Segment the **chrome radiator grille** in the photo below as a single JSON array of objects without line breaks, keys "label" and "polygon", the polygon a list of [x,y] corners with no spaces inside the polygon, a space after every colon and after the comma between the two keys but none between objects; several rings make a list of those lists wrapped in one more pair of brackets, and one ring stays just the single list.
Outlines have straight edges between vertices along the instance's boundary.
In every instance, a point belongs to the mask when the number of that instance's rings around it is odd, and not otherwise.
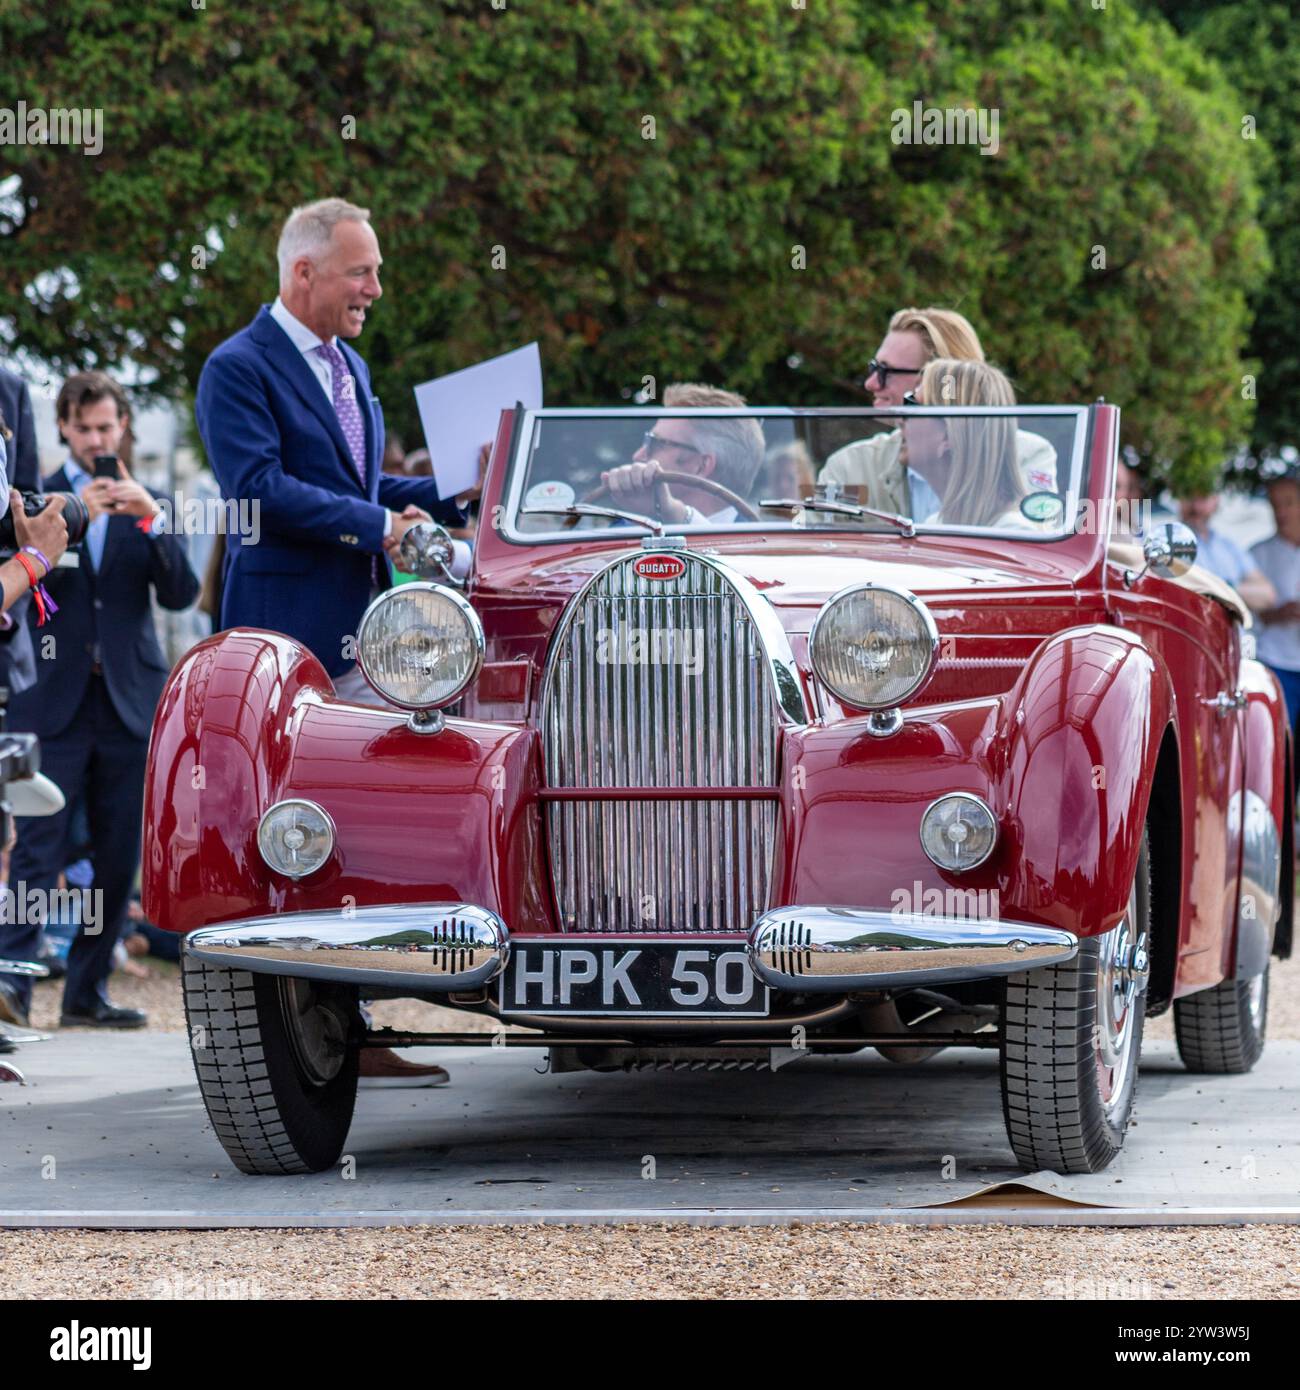
[{"label": "chrome radiator grille", "polygon": [[[721,572],[684,554],[685,571],[678,579],[644,579],[634,572],[635,555],[603,572],[574,603],[552,651],[541,714],[548,789],[649,789],[775,788],[779,717],[760,634],[740,595]],[[776,800],[722,796],[702,799],[550,800],[547,805],[549,847],[562,928],[574,932],[743,932],[767,906],[778,806]]]}]

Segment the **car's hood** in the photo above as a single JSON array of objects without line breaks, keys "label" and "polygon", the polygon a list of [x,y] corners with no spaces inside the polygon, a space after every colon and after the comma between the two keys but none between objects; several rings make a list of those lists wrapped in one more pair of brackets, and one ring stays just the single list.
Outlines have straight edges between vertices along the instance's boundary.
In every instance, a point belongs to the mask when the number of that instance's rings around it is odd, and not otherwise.
[{"label": "car's hood", "polygon": [[[690,547],[691,551],[718,560],[739,574],[781,611],[786,628],[803,629],[800,612],[815,613],[830,595],[853,583],[872,581],[887,584],[921,595],[941,595],[967,606],[984,596],[1004,602],[1013,595],[1070,590],[1084,565],[1081,549],[1073,543],[1015,542],[982,538],[823,537],[749,536],[708,539]],[[611,562],[636,551],[624,546],[565,552],[549,562],[543,547],[533,551],[527,563],[494,572],[488,587],[497,596],[519,602],[561,603]]]}]

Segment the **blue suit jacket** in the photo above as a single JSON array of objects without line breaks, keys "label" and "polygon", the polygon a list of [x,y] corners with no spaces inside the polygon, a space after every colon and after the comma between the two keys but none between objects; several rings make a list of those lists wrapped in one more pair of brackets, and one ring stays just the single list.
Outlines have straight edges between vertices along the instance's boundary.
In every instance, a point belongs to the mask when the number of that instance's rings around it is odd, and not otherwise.
[{"label": "blue suit jacket", "polygon": [[[97,641],[105,683],[117,714],[135,737],[146,739],[169,668],[157,638],[151,606],[151,587],[163,608],[179,611],[195,601],[200,584],[188,561],[183,537],[167,533],[150,536],[139,530],[135,517],[109,517],[99,571],[95,570],[86,546],[81,546],[79,568],[53,570],[44,583],[59,609],[39,628],[34,603],[27,611],[28,624],[36,654],[36,683],[29,689],[11,698],[10,728],[37,733],[44,742],[62,734],[77,713],[90,677]],[[72,491],[70,480],[62,468],[47,480],[47,491]]]},{"label": "blue suit jacket", "polygon": [[24,492],[40,490],[36,433],[30,394],[26,384],[21,378],[0,367],[0,413],[14,436],[8,445],[7,473],[10,485]]},{"label": "blue suit jacket", "polygon": [[264,305],[252,324],[219,346],[210,356],[199,378],[195,410],[199,430],[224,497],[258,504],[258,541],[227,534],[220,627],[250,626],[280,631],[306,644],[333,677],[355,664],[349,642],[371,597],[372,557],[379,556],[379,586],[391,584],[381,545],[388,528],[387,512],[414,503],[447,525],[463,525],[464,515],[453,503],[440,502],[434,480],[383,476],[384,418],[365,363],[341,338],[337,343],[358,385],[356,394],[366,428],[366,487],[362,487],[332,403],[293,343]]}]

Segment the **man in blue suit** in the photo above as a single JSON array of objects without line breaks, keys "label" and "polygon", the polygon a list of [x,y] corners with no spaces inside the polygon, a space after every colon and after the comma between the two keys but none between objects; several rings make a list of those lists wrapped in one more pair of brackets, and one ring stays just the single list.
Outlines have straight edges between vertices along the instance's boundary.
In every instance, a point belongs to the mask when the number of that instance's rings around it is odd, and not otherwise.
[{"label": "man in blue suit", "polygon": [[7,445],[8,462],[7,471],[9,485],[23,492],[40,491],[37,442],[31,399],[27,385],[21,378],[5,369],[0,367],[0,417],[4,418],[11,435]]},{"label": "man in blue suit", "polygon": [[[319,658],[341,697],[381,704],[356,668],[353,645],[361,617],[374,596],[391,585],[387,560],[406,531],[422,519],[463,526],[466,514],[452,501],[441,501],[433,478],[401,478],[383,474],[384,420],[365,362],[347,343],[361,334],[370,307],[380,296],[381,252],[366,209],[334,197],[293,210],[278,241],[279,297],[246,328],[214,350],[200,376],[195,406],[199,429],[224,498],[257,506],[257,543],[228,535],[220,625],[267,628],[297,638]],[[362,1074],[370,1085],[432,1085],[448,1080],[442,1068],[410,1065],[388,1050],[369,1048],[362,1053]]]},{"label": "man in blue suit", "polygon": [[454,502],[440,501],[434,480],[383,475],[384,421],[365,363],[347,342],[361,334],[369,307],[380,297],[379,270],[382,260],[367,210],[335,197],[295,209],[285,223],[279,245],[280,296],[245,328],[214,350],[201,373],[196,400],[197,424],[224,497],[257,507],[256,540],[227,535],[220,627],[255,626],[282,632],[302,642],[319,658],[342,696],[375,700],[356,670],[353,641],[361,616],[374,595],[391,584],[387,560],[408,528],[423,519],[462,526],[465,515]]},{"label": "man in blue suit", "polygon": [[[0,925],[0,958],[36,960],[41,916],[26,909],[29,902],[49,904],[58,876],[69,861],[71,820],[79,802],[87,810],[95,883],[88,913],[69,951],[61,1017],[65,1026],[140,1028],[147,1020],[141,1011],[113,1006],[105,986],[139,860],[145,765],[152,720],[169,668],[156,636],[150,597],[169,610],[183,609],[195,600],[200,585],[187,559],[184,540],[157,524],[162,507],[152,493],[132,479],[119,461],[117,480],[93,478],[95,456],[116,455],[129,421],[128,401],[120,385],[99,371],[69,377],[57,400],[58,425],[69,452],[63,467],[47,480],[50,491],[76,491],[93,516],[75,568],[53,570],[44,585],[57,608],[42,626],[32,608],[27,616],[35,651],[36,683],[11,699],[9,727],[40,736],[42,771],[62,789],[68,805],[55,816],[18,819],[18,835],[9,870],[15,910]],[[0,1017],[22,1023],[30,1002],[30,979],[0,975]]]}]

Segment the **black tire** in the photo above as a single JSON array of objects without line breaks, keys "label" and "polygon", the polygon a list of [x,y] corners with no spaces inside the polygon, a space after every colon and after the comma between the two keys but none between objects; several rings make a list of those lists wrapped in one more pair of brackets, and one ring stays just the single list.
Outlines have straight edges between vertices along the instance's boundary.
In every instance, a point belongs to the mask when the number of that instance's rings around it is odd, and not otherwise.
[{"label": "black tire", "polygon": [[[1150,885],[1148,848],[1144,837],[1126,918],[1103,937],[1083,940],[1073,961],[1008,977],[1002,1023],[1001,1076],[1004,1119],[1015,1157],[1027,1171],[1050,1170],[1064,1174],[1094,1173],[1105,1169],[1122,1147],[1136,1090],[1149,964]],[[1103,978],[1113,983],[1099,988]]]},{"label": "black tire", "polygon": [[322,1171],[335,1163],[343,1149],[351,1123],[357,1088],[360,1028],[355,992],[347,987],[221,968],[185,956],[183,982],[189,1034],[200,1090],[217,1138],[238,1170],[251,1175],[283,1175]]},{"label": "black tire", "polygon": [[1218,1074],[1242,1074],[1250,1071],[1263,1053],[1267,1025],[1269,973],[1267,966],[1261,975],[1245,980],[1225,980],[1216,986],[1175,1001],[1173,1007],[1177,1049],[1184,1064],[1190,1072]]}]

